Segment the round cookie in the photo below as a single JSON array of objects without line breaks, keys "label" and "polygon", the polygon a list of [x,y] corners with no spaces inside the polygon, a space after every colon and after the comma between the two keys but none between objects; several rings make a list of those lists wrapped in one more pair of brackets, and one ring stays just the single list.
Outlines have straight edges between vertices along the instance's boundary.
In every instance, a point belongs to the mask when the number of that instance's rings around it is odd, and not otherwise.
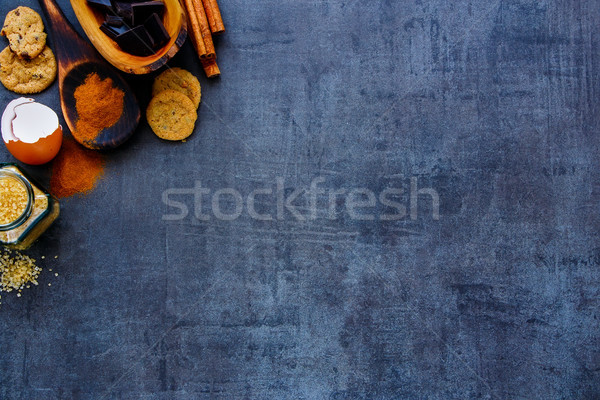
[{"label": "round cookie", "polygon": [[156,95],[150,102],[146,111],[146,115],[149,125],[157,136],[162,139],[174,141],[185,139],[192,134],[197,118],[197,109],[190,99],[184,94],[178,91],[172,90],[164,90]]},{"label": "round cookie", "polygon": [[198,108],[201,100],[201,87],[197,78],[188,71],[177,67],[168,69],[162,73],[155,79],[152,90],[152,95],[155,96],[165,90],[174,90],[182,93],[191,99],[195,107]]},{"label": "round cookie", "polygon": [[46,46],[41,54],[37,57],[29,61],[19,58],[7,46],[0,54],[0,81],[7,89],[20,94],[28,94],[39,93],[51,85],[55,78],[57,73],[57,64],[53,53],[50,48]]},{"label": "round cookie", "polygon": [[30,60],[38,56],[45,49],[47,36],[44,30],[44,25],[40,15],[29,7],[19,6],[7,14],[3,27],[0,34],[8,38],[10,47],[21,59]]}]

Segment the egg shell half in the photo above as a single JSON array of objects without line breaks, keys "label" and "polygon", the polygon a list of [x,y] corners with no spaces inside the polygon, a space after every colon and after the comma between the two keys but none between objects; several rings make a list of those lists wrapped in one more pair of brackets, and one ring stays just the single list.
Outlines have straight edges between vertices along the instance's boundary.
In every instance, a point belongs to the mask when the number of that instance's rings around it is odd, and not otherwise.
[{"label": "egg shell half", "polygon": [[62,128],[60,127],[57,114],[50,108],[29,98],[20,98],[12,101],[8,104],[3,114],[1,123],[2,127],[2,136],[8,151],[18,160],[29,165],[40,165],[51,161],[58,153],[62,144]]}]

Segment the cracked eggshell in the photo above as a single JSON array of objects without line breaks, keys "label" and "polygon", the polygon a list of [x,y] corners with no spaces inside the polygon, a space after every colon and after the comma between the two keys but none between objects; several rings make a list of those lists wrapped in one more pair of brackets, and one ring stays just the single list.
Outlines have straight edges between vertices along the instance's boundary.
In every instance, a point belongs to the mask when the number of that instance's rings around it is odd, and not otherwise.
[{"label": "cracked eggshell", "polygon": [[52,160],[59,152],[62,142],[62,130],[57,115],[52,109],[29,98],[20,98],[12,101],[8,104],[2,116],[1,127],[3,140],[8,150],[15,158],[24,163],[34,165],[44,164]]}]

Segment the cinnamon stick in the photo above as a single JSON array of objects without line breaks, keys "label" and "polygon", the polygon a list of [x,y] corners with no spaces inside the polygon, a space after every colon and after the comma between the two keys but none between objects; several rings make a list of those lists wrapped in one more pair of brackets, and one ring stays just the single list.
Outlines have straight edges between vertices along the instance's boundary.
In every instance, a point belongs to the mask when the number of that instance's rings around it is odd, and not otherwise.
[{"label": "cinnamon stick", "polygon": [[201,0],[191,0],[193,7],[193,11],[195,11],[199,23],[200,29],[200,33],[205,45],[207,53],[206,58],[215,58],[216,56],[212,35],[209,23]]},{"label": "cinnamon stick", "polygon": [[184,5],[186,9],[189,23],[189,35],[193,45],[197,53],[200,58],[206,57],[207,53],[206,47],[201,35],[201,29],[199,23],[197,14],[194,12],[192,0],[183,0]]},{"label": "cinnamon stick", "polygon": [[212,58],[214,59],[205,59],[201,60],[205,73],[208,78],[214,78],[219,76],[220,74],[220,70],[217,64],[216,59]]},{"label": "cinnamon stick", "polygon": [[220,71],[216,61],[216,55],[214,45],[212,38],[212,32],[202,0],[183,0],[188,16],[190,23],[190,37],[202,64],[205,73],[208,78],[219,77]]},{"label": "cinnamon stick", "polygon": [[217,1],[218,0],[202,0],[203,5],[205,10],[212,34],[219,34],[224,32],[225,28]]},{"label": "cinnamon stick", "polygon": [[183,0],[185,7],[187,11],[190,28],[189,35],[196,51],[200,59],[211,58],[215,58],[216,56],[215,50],[206,16],[200,0]]}]

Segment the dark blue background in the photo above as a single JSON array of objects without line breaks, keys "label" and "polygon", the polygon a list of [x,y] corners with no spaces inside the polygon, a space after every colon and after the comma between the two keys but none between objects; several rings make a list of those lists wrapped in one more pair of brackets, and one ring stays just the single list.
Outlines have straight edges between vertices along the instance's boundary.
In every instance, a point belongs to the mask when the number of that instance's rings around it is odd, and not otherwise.
[{"label": "dark blue background", "polygon": [[[594,0],[415,1],[267,1],[220,0],[228,32],[216,40],[222,79],[207,82],[188,43],[171,65],[185,67],[202,78],[202,102],[197,130],[187,143],[162,143],[144,123],[129,143],[108,155],[105,177],[91,195],[63,200],[61,218],[30,252],[45,267],[39,287],[25,291],[21,298],[4,294],[0,308],[0,399],[600,399],[600,286],[599,199],[600,5]],[[284,178],[286,193],[308,187],[314,178],[325,177],[324,189],[368,188],[378,194],[387,187],[408,189],[411,176],[440,194],[441,219],[434,220],[426,196],[421,199],[418,218],[392,222],[354,221],[343,211],[337,220],[327,220],[327,197],[319,196],[319,219],[299,222],[287,212],[283,220],[255,221],[245,212],[237,221],[200,221],[191,215],[181,221],[163,221],[162,216],[174,211],[160,200],[165,189],[192,187],[197,180],[212,191],[229,186],[246,195],[253,189],[276,186],[276,177]],[[132,79],[142,103],[147,104],[151,77]],[[57,84],[35,98],[59,110]],[[0,16],[21,3],[40,9],[35,1],[2,1]],[[47,183],[50,167],[26,167],[30,173]],[[260,211],[275,213],[276,198],[261,197]],[[1,88],[2,105],[17,96]],[[61,1],[68,18],[75,20],[68,1]],[[14,160],[2,147],[2,161]]]}]

